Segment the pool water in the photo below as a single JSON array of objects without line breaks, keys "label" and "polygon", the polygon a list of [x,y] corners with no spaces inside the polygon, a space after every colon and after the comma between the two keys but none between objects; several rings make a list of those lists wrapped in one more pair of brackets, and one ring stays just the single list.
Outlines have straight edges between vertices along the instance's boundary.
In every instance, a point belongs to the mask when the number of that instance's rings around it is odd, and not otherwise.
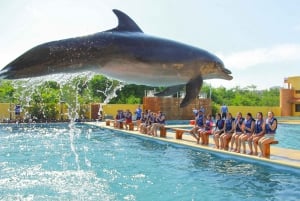
[{"label": "pool water", "polygon": [[277,129],[276,138],[279,142],[279,144],[277,145],[271,145],[285,148],[292,149],[300,150],[300,125],[298,124],[279,124]]},{"label": "pool water", "polygon": [[82,124],[71,125],[65,124],[37,124],[33,125],[0,125],[0,200],[141,200],[145,201],[150,200],[279,200],[297,200],[300,196],[300,171],[296,169],[286,169],[270,165],[258,164],[240,160],[231,156],[225,156],[192,149],[168,143],[131,136],[124,133]]}]

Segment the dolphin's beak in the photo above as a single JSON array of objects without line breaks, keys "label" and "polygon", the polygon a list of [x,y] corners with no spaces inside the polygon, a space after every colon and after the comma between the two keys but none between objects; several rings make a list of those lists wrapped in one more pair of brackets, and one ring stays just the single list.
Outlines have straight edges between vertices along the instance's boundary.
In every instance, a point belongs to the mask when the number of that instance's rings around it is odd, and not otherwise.
[{"label": "dolphin's beak", "polygon": [[228,80],[232,80],[233,78],[231,75],[231,71],[225,68],[223,68],[222,74],[224,79]]},{"label": "dolphin's beak", "polygon": [[231,74],[231,71],[226,68],[224,68],[224,73]]},{"label": "dolphin's beak", "polygon": [[225,67],[223,63],[221,62],[217,62],[216,65],[219,69],[221,71],[220,74],[221,72],[221,77],[226,80],[232,80],[233,78],[231,75],[231,71],[226,68]]},{"label": "dolphin's beak", "polygon": [[0,72],[0,78],[4,79],[8,77],[9,77],[10,73],[9,69],[5,68],[6,69],[2,69]]}]

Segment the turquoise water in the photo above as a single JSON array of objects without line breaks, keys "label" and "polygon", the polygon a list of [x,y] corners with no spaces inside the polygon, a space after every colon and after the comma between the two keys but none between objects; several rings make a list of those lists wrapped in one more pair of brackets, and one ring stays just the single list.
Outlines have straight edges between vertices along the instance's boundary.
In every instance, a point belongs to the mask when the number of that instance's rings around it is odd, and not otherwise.
[{"label": "turquoise water", "polygon": [[[275,146],[292,149],[300,150],[300,125],[288,124],[280,124],[279,123],[278,128],[276,135],[276,139],[279,140],[279,144]],[[273,146],[275,145],[271,145]]]},{"label": "turquoise water", "polygon": [[300,171],[298,170],[248,162],[227,156],[219,155],[162,142],[130,136],[123,133],[80,124],[73,126],[66,124],[38,124],[34,125],[0,125],[0,200],[140,200],[144,201],[151,200],[280,200],[297,200],[300,196]]}]

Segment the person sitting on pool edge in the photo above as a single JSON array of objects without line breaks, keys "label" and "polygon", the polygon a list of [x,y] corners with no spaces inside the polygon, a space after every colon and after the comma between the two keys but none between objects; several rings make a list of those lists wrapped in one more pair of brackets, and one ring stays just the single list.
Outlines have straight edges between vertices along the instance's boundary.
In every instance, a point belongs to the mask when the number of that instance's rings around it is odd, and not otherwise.
[{"label": "person sitting on pool edge", "polygon": [[277,120],[278,119],[274,118],[274,113],[271,111],[268,112],[268,117],[266,118],[265,125],[265,130],[266,132],[264,136],[258,142],[262,157],[266,157],[266,154],[264,153],[265,149],[264,150],[264,145],[269,143],[273,141],[274,140],[277,127]]},{"label": "person sitting on pool edge", "polygon": [[125,129],[128,130],[130,126],[129,126],[132,122],[132,114],[129,109],[127,109],[124,116],[125,116]]},{"label": "person sitting on pool edge", "polygon": [[139,126],[139,129],[140,133],[145,134],[146,134],[147,121],[148,115],[147,116],[148,111],[146,109],[145,112],[142,112],[141,117],[141,122]]},{"label": "person sitting on pool edge", "polygon": [[156,121],[157,114],[153,112],[150,112],[150,116],[149,114],[148,118],[147,133],[149,135],[151,135],[150,131],[152,127]]},{"label": "person sitting on pool edge", "polygon": [[251,137],[254,131],[255,123],[255,118],[254,120],[251,113],[247,113],[246,118],[242,126],[243,133],[239,136],[238,147],[236,152],[239,153],[241,152],[241,145],[243,145],[243,153],[246,154],[246,146],[245,142]]},{"label": "person sitting on pool edge", "polygon": [[[257,118],[255,124],[254,132],[250,138],[248,139],[248,143],[250,151],[249,155],[258,155],[257,149],[258,143],[258,142],[265,134],[265,124],[263,119],[263,115],[262,112],[258,112],[257,114]],[[254,151],[253,153],[252,144],[253,143]]]},{"label": "person sitting on pool edge", "polygon": [[215,128],[213,132],[213,137],[215,144],[215,148],[219,149],[219,143],[220,145],[219,141],[220,137],[224,132],[224,119],[221,118],[221,114],[219,113],[217,113],[216,116],[216,124]]},{"label": "person sitting on pool edge", "polygon": [[199,139],[201,139],[201,144],[204,145],[208,145],[209,143],[209,135],[212,134],[213,128],[213,126],[212,115],[208,114],[210,115],[207,115],[207,118],[205,123],[204,128],[199,130]]},{"label": "person sitting on pool edge", "polygon": [[[242,133],[242,126],[244,122],[244,118],[242,117],[242,113],[240,112],[238,112],[236,117],[234,121],[234,132],[231,138],[230,147],[230,151],[232,151],[236,152],[238,148],[238,142],[239,138]],[[234,145],[235,143],[235,147],[234,149]]]},{"label": "person sitting on pool edge", "polygon": [[199,143],[199,139],[200,141],[198,134],[197,134],[199,131],[199,129],[203,129],[204,128],[205,120],[206,122],[205,117],[205,115],[204,117],[203,111],[199,110],[198,113],[198,114],[195,119],[195,123],[194,128],[190,130],[190,134],[196,139],[197,143],[198,145]]},{"label": "person sitting on pool edge", "polygon": [[234,120],[231,113],[227,113],[224,125],[224,133],[221,137],[220,140],[221,138],[221,149],[228,150],[228,145],[230,141],[232,135],[234,131]]},{"label": "person sitting on pool edge", "polygon": [[157,130],[165,125],[165,114],[163,112],[159,111],[158,115],[156,116],[156,120],[154,124],[152,126],[150,130],[150,134],[154,136],[157,136]]},{"label": "person sitting on pool edge", "polygon": [[123,122],[125,118],[123,110],[119,110],[118,109],[117,114],[115,118],[115,127],[120,129],[121,127],[122,129],[123,123]]}]

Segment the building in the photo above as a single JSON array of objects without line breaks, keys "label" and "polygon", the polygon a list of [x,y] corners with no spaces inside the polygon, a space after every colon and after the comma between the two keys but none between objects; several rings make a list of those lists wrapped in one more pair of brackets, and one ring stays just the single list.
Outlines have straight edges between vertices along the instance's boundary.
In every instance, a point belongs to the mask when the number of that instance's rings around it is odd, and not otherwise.
[{"label": "building", "polygon": [[197,98],[193,100],[190,104],[183,108],[180,108],[180,104],[183,99],[184,98],[166,97],[153,97],[145,96],[143,99],[143,109],[146,110],[146,109],[155,112],[161,111],[166,114],[166,118],[169,120],[190,120],[195,118],[193,111],[194,108],[198,109],[203,108],[205,114],[211,114],[212,112],[212,106],[211,99],[203,98]]},{"label": "building", "polygon": [[294,77],[289,77],[284,79],[284,82],[286,86],[280,90],[280,100],[281,116],[300,116],[300,76],[292,76]]}]

